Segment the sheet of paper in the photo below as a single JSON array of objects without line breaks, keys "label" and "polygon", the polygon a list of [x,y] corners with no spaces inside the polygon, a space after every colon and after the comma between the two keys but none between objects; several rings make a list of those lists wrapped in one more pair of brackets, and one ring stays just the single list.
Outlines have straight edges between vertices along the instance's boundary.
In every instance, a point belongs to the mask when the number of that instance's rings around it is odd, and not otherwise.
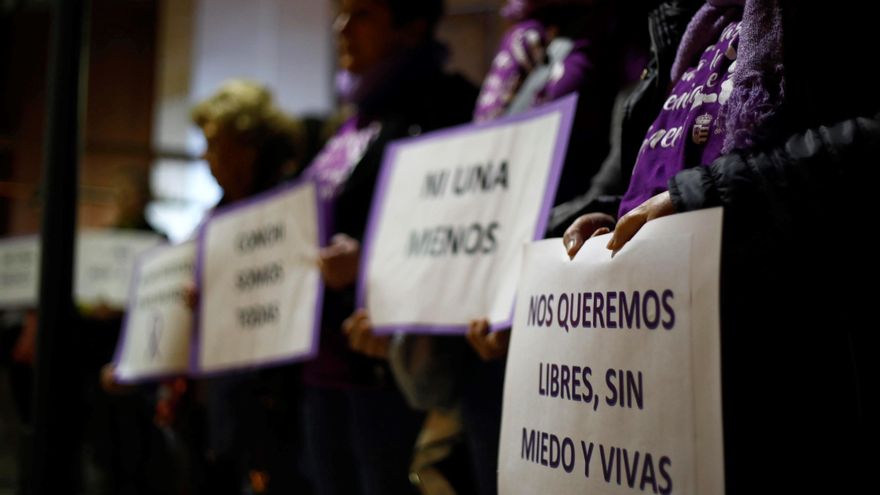
[{"label": "sheet of paper", "polygon": [[320,243],[324,236],[323,216],[313,182],[304,182],[278,189],[217,211],[207,223],[200,236],[199,284],[200,302],[194,369],[203,374],[264,366],[306,358],[316,354],[323,288],[316,260]]},{"label": "sheet of paper", "polygon": [[82,232],[77,236],[75,271],[75,300],[80,304],[92,305],[101,304],[121,309],[126,306],[134,265],[138,256],[147,250],[156,246],[161,242],[160,236],[154,233],[134,230],[96,230]]},{"label": "sheet of paper", "polygon": [[38,236],[23,236],[0,240],[0,308],[17,308],[36,307],[38,298],[40,271],[40,245]]},{"label": "sheet of paper", "polygon": [[560,238],[533,243],[526,248],[507,365],[499,461],[499,489],[504,494],[558,493],[634,494],[653,493],[724,493],[720,379],[719,292],[721,210],[710,210],[662,218],[648,223],[615,257],[604,247],[608,236],[588,240],[574,261],[568,260]]},{"label": "sheet of paper", "polygon": [[117,379],[123,383],[156,379],[164,376],[188,374],[191,342],[193,331],[193,310],[187,305],[186,292],[194,287],[194,274],[196,250],[195,241],[178,245],[169,245],[157,247],[145,253],[139,258],[132,283],[131,296],[126,312],[124,324],[114,360]]},{"label": "sheet of paper", "polygon": [[410,332],[463,333],[472,318],[488,318],[492,327],[510,326],[523,242],[542,237],[564,159],[576,98],[570,97],[538,109],[487,124],[463,126],[397,142],[388,149],[377,189],[365,242],[358,299],[361,306],[366,307],[377,332],[405,331]]}]

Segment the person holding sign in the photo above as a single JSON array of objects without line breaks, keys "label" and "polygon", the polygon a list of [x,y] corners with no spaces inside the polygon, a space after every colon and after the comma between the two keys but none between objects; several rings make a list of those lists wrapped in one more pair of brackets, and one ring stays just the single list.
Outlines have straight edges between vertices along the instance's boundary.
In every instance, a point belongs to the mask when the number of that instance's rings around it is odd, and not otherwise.
[{"label": "person holding sign", "polygon": [[[605,150],[607,115],[618,72],[604,50],[613,46],[608,27],[616,22],[609,2],[559,1],[510,2],[504,10],[505,15],[516,22],[505,36],[483,88],[473,120],[484,122],[499,116],[519,113],[574,92],[580,93],[573,126],[587,138],[569,142],[562,174],[567,187],[580,182],[594,173]],[[421,409],[442,409],[460,403],[469,447],[481,493],[494,493],[500,406],[504,361],[482,363],[461,338],[424,335],[402,335],[391,347],[392,368],[411,405]],[[367,313],[359,310],[349,321],[351,346],[369,355],[384,355],[389,348],[387,336],[375,337]],[[523,169],[513,165],[510,184],[526,184],[525,190],[507,191],[508,197],[518,198],[519,205],[528,204],[530,192],[541,190],[540,179],[521,181]],[[426,153],[424,159],[411,156],[396,169],[402,174],[430,163],[430,156],[444,156],[448,154],[437,149]],[[396,270],[431,293],[426,284],[431,280],[451,280],[445,277],[411,273],[402,260]],[[513,236],[505,227],[503,237],[513,241],[498,250],[514,256],[521,247],[521,240],[533,238],[534,227],[522,238]],[[506,337],[510,332],[489,333],[487,327],[484,333],[471,333],[475,349],[481,353],[480,344]],[[483,207],[506,212],[516,211],[515,205],[496,206],[495,198],[487,197],[479,204],[470,204],[469,210]],[[492,230],[500,224],[510,227],[510,222],[475,221],[474,226],[489,225],[487,239],[494,245]],[[470,298],[461,282],[448,283],[450,295],[458,294],[458,298]],[[525,144],[524,149],[500,148],[513,156],[527,152],[539,153],[540,146]],[[378,289],[372,294],[383,293],[386,300],[394,301],[410,289],[397,288],[399,295]],[[487,296],[506,301],[505,291],[494,288],[482,290]],[[387,227],[406,220],[388,220],[403,212],[399,209],[393,214],[385,213],[382,225]],[[461,149],[480,149],[474,145],[450,145],[447,150],[454,155]],[[396,207],[419,209],[416,203],[398,198]],[[530,171],[540,170],[544,160],[533,156],[534,164],[526,167]],[[507,190],[507,163],[502,162],[502,182]],[[380,253],[389,246],[380,242],[370,246]],[[481,132],[477,126],[463,134],[476,137]],[[457,350],[464,361],[448,359]],[[393,257],[386,256],[388,267],[398,263]],[[467,311],[468,317],[489,312],[482,309],[477,312]],[[534,137],[536,144],[548,142],[546,138]],[[563,161],[564,145],[559,148],[559,162]],[[510,262],[496,258],[496,265],[502,266]],[[557,201],[569,193],[561,191],[556,194]],[[533,213],[521,213],[516,220],[528,217]],[[542,132],[552,126],[535,125]],[[386,290],[396,283],[385,281]],[[453,317],[443,323],[454,325]],[[553,200],[552,195],[546,199],[548,206]],[[478,250],[480,242],[471,245]]]},{"label": "person holding sign", "polygon": [[[839,121],[847,117],[872,116],[880,109],[880,99],[868,82],[838,77],[860,61],[850,48],[869,42],[869,9],[851,1],[831,8],[784,1],[751,0],[743,2],[710,1],[697,12],[682,40],[672,71],[674,85],[643,141],[608,249],[620,251],[646,222],[673,213],[721,205],[725,207],[722,267],[721,342],[726,492],[745,493],[757,486],[771,492],[816,490],[851,494],[867,491],[870,461],[858,453],[866,451],[872,410],[861,399],[874,382],[863,351],[869,303],[863,295],[828,290],[848,284],[844,274],[865,268],[862,263],[874,256],[849,256],[843,260],[830,260],[815,241],[815,226],[834,223],[845,232],[858,232],[870,210],[868,184],[859,165],[879,152],[880,130],[876,117]],[[572,257],[586,238],[601,230],[589,215],[576,219],[563,238]],[[848,191],[853,215],[841,218],[818,199],[826,191]],[[848,309],[813,312],[803,304],[822,293],[824,307]],[[820,390],[834,399],[820,407],[813,399]],[[824,61],[822,70],[815,70],[816,60]],[[797,425],[810,424],[808,433]]]},{"label": "person holding sign", "polygon": [[[285,452],[301,450],[302,432],[296,419],[293,427],[280,430],[273,435],[267,435],[261,423],[267,421],[279,424],[299,417],[301,367],[286,366],[239,375],[204,379],[199,383],[205,388],[208,419],[205,480],[210,493],[234,493],[245,479],[254,482],[254,473],[258,473],[258,484],[268,473],[274,490],[302,482],[303,474]],[[192,119],[203,131],[207,144],[204,157],[224,192],[220,205],[225,206],[268,190],[296,176],[303,168],[306,149],[306,133],[302,123],[284,113],[275,103],[272,93],[262,84],[241,80],[232,80],[224,83],[216,93],[192,108]]]},{"label": "person holding sign", "polygon": [[[475,113],[475,121],[481,121],[506,113],[514,113],[577,91],[579,95],[578,108],[554,205],[569,200],[597,171],[608,150],[608,128],[614,95],[618,88],[634,79],[619,75],[632,58],[640,59],[641,50],[635,48],[635,57],[622,49],[638,46],[624,27],[628,21],[644,18],[639,14],[623,14],[613,2],[570,0],[561,1],[511,0],[502,8],[502,14],[515,23],[507,33],[485,81]],[[462,388],[461,406],[462,416],[481,493],[495,493],[502,390],[505,360],[510,338],[510,329],[492,332],[486,319],[471,321],[466,337],[473,351],[466,356],[467,372]],[[538,61],[527,60],[536,52],[541,53]],[[506,61],[517,61],[514,71]],[[610,33],[612,26],[622,32]],[[546,78],[541,78],[542,69],[547,71]]]},{"label": "person holding sign", "polygon": [[334,26],[339,44],[340,67],[345,71],[338,77],[343,97],[355,107],[355,113],[331,139],[303,175],[317,181],[321,198],[332,208],[330,231],[337,234],[320,254],[319,263],[326,286],[319,356],[304,366],[307,389],[306,413],[310,456],[314,461],[317,493],[409,493],[413,488],[408,479],[408,469],[421,415],[411,412],[398,392],[385,363],[350,351],[341,323],[354,311],[354,285],[359,267],[359,251],[384,150],[389,141],[468,121],[476,96],[476,90],[460,76],[448,76],[441,71],[446,51],[435,39],[435,28],[444,8],[442,0],[343,0]]},{"label": "person holding sign", "polygon": [[[301,433],[293,433],[291,438],[270,438],[260,434],[261,421],[253,419],[266,417],[271,413],[263,406],[270,402],[263,394],[276,394],[269,398],[277,410],[288,416],[288,405],[299,401],[291,399],[300,380],[295,370],[282,368],[244,375],[209,378],[189,383],[180,378],[167,380],[160,386],[155,412],[156,422],[180,436],[193,466],[189,478],[181,481],[185,485],[200,486],[209,493],[236,493],[251,468],[263,476],[267,470],[272,472],[273,486],[279,486],[299,474],[291,466],[247,465],[245,459],[267,459],[274,461],[283,452],[291,450],[288,445],[280,446],[279,441],[295,444]],[[193,107],[190,118],[204,133],[207,146],[204,155],[213,175],[223,190],[220,206],[229,205],[269,189],[297,173],[303,160],[305,141],[301,124],[283,113],[274,103],[271,92],[264,85],[244,80],[229,80],[213,94]],[[199,295],[193,286],[186,291],[189,306],[195,309]],[[107,379],[104,385],[110,389],[116,388],[113,379]],[[202,422],[197,418],[203,412],[208,421]]]}]

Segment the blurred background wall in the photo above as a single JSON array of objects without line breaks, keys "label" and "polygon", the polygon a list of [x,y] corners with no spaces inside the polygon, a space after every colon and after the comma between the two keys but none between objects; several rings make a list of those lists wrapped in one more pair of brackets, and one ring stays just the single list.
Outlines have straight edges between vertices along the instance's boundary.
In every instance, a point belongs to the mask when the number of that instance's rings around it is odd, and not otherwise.
[{"label": "blurred background wall", "polygon": [[[334,0],[91,0],[87,109],[79,204],[79,222],[82,227],[102,227],[123,224],[127,202],[136,201],[145,191],[154,196],[146,217],[176,239],[188,235],[206,209],[219,199],[220,191],[199,158],[203,147],[200,136],[189,123],[188,109],[193,102],[208,95],[225,79],[241,76],[270,84],[284,109],[299,115],[327,116],[335,107],[333,84],[335,50],[330,26],[335,12]],[[1,0],[0,5],[0,205],[0,236],[34,233],[39,230],[40,186],[45,122],[46,72],[50,11],[47,0]],[[503,25],[497,13],[501,0],[447,0],[447,16],[440,28],[440,36],[452,48],[451,66],[479,84],[488,66]]]}]

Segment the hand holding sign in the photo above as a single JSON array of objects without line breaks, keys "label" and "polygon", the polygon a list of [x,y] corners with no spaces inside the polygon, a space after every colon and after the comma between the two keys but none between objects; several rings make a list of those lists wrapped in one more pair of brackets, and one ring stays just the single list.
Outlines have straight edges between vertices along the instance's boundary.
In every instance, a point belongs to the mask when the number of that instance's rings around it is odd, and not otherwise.
[{"label": "hand holding sign", "polygon": [[330,245],[320,250],[318,263],[325,285],[331,289],[340,290],[351,285],[356,281],[359,268],[360,248],[358,241],[344,234],[335,234],[331,240]]},{"label": "hand holding sign", "polygon": [[510,329],[505,329],[499,330],[494,332],[490,331],[489,321],[485,319],[478,319],[470,322],[466,335],[467,340],[476,353],[485,361],[490,361],[504,357],[507,354],[510,336]]},{"label": "hand holding sign", "polygon": [[607,244],[607,248],[614,251],[621,249],[647,222],[659,218],[675,213],[675,209],[670,198],[669,192],[666,191],[650,198],[640,205],[627,213],[620,219],[611,238]]},{"label": "hand holding sign", "polygon": [[609,215],[602,213],[587,213],[577,218],[566,230],[563,236],[563,241],[569,258],[574,258],[576,254],[587,239],[610,232],[615,226],[614,218]]},{"label": "hand holding sign", "polygon": [[372,325],[365,310],[359,309],[351,316],[343,322],[343,331],[348,338],[350,348],[355,351],[377,359],[387,359],[390,342],[390,335],[376,335],[373,331]]}]

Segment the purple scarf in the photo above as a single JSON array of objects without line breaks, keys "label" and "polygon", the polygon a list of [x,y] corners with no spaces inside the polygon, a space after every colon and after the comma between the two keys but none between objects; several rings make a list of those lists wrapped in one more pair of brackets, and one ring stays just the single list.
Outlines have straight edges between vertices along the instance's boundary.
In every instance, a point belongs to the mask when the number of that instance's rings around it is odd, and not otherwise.
[{"label": "purple scarf", "polygon": [[726,131],[722,154],[737,149],[747,149],[766,140],[769,136],[771,120],[777,113],[784,97],[782,24],[779,4],[781,0],[707,0],[706,4],[696,13],[683,37],[672,68],[672,80],[674,84],[696,60],[705,48],[717,38],[724,27],[741,13],[742,20],[736,70],[733,76],[734,89],[724,113]]},{"label": "purple scarf", "polygon": [[535,20],[524,20],[513,25],[504,35],[497,53],[482,85],[474,115],[474,121],[481,122],[491,120],[504,114],[520,89],[522,83],[535,66],[543,63],[545,58],[546,38],[544,25]]}]

